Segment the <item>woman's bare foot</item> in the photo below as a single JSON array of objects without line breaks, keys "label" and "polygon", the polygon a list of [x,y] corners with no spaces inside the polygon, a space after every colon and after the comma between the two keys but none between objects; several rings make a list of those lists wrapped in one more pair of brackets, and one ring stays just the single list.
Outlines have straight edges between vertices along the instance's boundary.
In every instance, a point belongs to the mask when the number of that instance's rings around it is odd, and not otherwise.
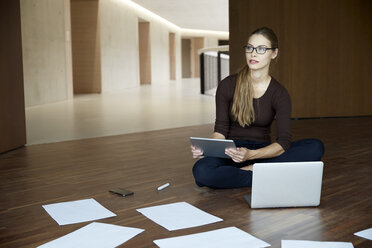
[{"label": "woman's bare foot", "polygon": [[247,166],[239,168],[243,170],[248,170],[253,171],[253,165],[249,165]]}]

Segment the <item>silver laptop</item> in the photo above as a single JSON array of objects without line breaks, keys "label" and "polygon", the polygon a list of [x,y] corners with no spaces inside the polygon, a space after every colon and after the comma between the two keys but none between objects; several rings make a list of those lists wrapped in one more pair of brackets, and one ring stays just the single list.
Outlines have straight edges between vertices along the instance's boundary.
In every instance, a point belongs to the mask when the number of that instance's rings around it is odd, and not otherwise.
[{"label": "silver laptop", "polygon": [[251,195],[244,196],[245,199],[249,204],[251,208],[264,208],[287,207],[319,206],[320,202],[323,170],[323,162],[319,161],[315,162],[298,162],[264,163],[257,163],[253,165],[253,169],[252,188]]}]

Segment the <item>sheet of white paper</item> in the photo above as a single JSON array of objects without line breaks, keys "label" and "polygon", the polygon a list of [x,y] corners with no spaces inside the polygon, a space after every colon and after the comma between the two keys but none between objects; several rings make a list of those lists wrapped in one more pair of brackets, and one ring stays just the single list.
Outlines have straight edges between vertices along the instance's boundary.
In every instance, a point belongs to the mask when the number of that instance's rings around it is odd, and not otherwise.
[{"label": "sheet of white paper", "polygon": [[354,247],[352,243],[348,242],[333,242],[313,241],[293,240],[282,240],[281,244],[281,248],[352,248]]},{"label": "sheet of white paper", "polygon": [[111,248],[116,247],[127,241],[145,230],[142,229],[119,226],[110,224],[98,223],[94,222],[90,224],[73,232],[54,240],[40,246],[37,248],[86,248]]},{"label": "sheet of white paper", "polygon": [[68,202],[58,203],[46,205],[43,205],[43,207],[48,213],[59,225],[63,225],[72,224],[101,219],[115,216],[117,215],[105,208],[93,199],[86,199],[84,200],[72,201]]},{"label": "sheet of white paper", "polygon": [[367,229],[353,234],[355,235],[366,239],[372,240],[372,228]]},{"label": "sheet of white paper", "polygon": [[185,202],[178,202],[176,203],[168,204],[145,208],[136,210],[141,213],[148,218],[167,229],[170,231],[193,227],[204,225],[217,222],[222,221],[222,219],[205,212]]},{"label": "sheet of white paper", "polygon": [[235,227],[227,227],[229,228],[224,228],[206,232],[182,236],[164,239],[156,240],[154,242],[158,247],[163,248],[224,248],[228,247],[239,248],[263,248],[271,245]]}]

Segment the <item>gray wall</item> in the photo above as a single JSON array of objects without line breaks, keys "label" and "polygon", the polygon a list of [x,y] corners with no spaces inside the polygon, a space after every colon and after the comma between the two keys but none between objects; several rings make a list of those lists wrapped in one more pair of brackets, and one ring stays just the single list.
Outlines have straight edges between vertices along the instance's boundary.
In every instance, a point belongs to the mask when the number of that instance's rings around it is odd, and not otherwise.
[{"label": "gray wall", "polygon": [[[119,0],[101,0],[99,3],[98,24],[100,32],[100,60],[101,86],[102,92],[106,92],[135,87],[139,87],[139,69],[138,20],[142,19],[151,23],[150,37],[151,41],[151,58],[152,84],[160,84],[169,81],[170,74],[169,53],[169,32],[175,33],[176,47],[176,79],[181,79],[181,37],[185,35],[189,37],[204,37],[207,45],[217,44],[218,39],[226,39],[228,35],[203,32],[184,31],[173,25],[145,12],[139,8],[135,7],[133,3]],[[21,6],[23,56],[26,106],[31,106],[70,99],[73,94],[71,47],[70,0],[20,0]]]},{"label": "gray wall", "polygon": [[65,11],[69,12],[69,1],[63,0],[20,0],[21,12],[22,34],[23,61],[24,75],[25,100],[26,106],[31,106],[68,99],[72,94],[71,52],[71,48],[69,20],[69,13],[66,14]]}]

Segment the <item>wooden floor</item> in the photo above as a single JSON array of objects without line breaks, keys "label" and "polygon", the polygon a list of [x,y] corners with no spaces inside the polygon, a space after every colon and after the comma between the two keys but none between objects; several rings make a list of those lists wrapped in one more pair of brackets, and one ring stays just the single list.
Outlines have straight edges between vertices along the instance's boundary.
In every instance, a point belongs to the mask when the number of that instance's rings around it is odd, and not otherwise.
[{"label": "wooden floor", "polygon": [[[101,220],[101,222],[146,229],[147,230],[119,247],[156,247],[152,240],[212,230],[224,227],[235,226],[271,244],[273,248],[279,248],[282,239],[316,240],[321,241],[351,241],[355,247],[362,248],[372,247],[372,241],[357,237],[352,233],[372,227],[372,118],[319,119],[291,121],[294,139],[313,137],[320,138],[325,143],[326,153],[323,160],[325,164],[321,205],[315,208],[295,208],[251,210],[242,197],[251,189],[216,190],[196,187],[190,170],[194,162],[190,155],[188,136],[210,136],[213,125],[206,125],[82,140],[41,145],[29,146],[0,155],[0,247],[35,247],[85,226],[89,223],[60,226],[43,210],[42,205],[59,202],[90,198],[94,198],[105,207],[117,214],[117,217]],[[185,201],[225,221],[199,227],[170,232],[141,215],[135,209],[143,207],[176,202]],[[124,198],[109,193],[108,189],[122,186],[134,191],[135,195]],[[170,181],[171,187],[161,192],[156,191],[157,186]]]}]

